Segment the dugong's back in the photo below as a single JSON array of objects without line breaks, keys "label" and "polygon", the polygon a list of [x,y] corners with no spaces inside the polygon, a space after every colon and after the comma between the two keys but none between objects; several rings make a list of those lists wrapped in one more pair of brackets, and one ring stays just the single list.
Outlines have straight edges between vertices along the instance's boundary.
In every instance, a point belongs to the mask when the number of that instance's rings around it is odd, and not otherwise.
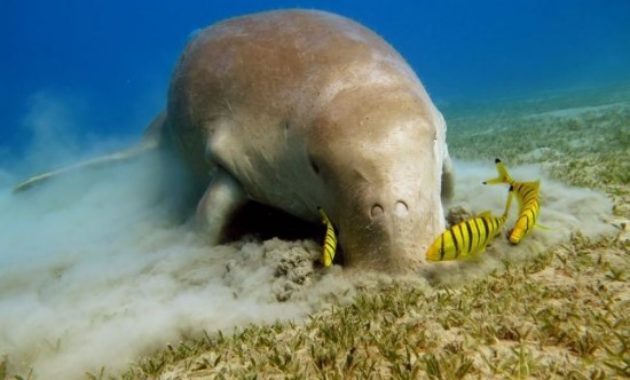
[{"label": "dugong's back", "polygon": [[[185,50],[176,69],[169,92],[166,128],[190,166],[201,174],[208,173],[208,161],[207,142],[217,128],[228,123],[258,144],[260,134],[280,133],[282,124],[290,122],[297,128],[307,128],[310,123],[340,92],[355,87],[379,86],[379,94],[384,86],[401,88],[419,98],[419,104],[432,104],[414,73],[397,52],[375,33],[355,22],[339,16],[318,11],[288,10],[262,13],[227,20],[211,26],[198,33]],[[431,110],[421,110],[428,114]]]},{"label": "dugong's back", "polygon": [[19,187],[24,188],[51,177],[80,168],[129,159],[145,151],[159,147],[175,152],[192,172],[193,188],[202,185],[205,191],[197,203],[195,221],[211,245],[220,242],[225,230],[240,208],[249,201],[261,203],[313,222],[320,220],[322,210],[339,235],[339,245],[346,265],[396,271],[407,270],[423,260],[423,253],[444,227],[441,193],[450,194],[452,175],[446,142],[446,124],[414,73],[401,56],[379,36],[353,21],[324,12],[292,10],[254,14],[221,22],[202,31],[189,43],[177,66],[170,86],[166,114],[156,119],[139,148],[79,164],[67,169],[34,177]]}]

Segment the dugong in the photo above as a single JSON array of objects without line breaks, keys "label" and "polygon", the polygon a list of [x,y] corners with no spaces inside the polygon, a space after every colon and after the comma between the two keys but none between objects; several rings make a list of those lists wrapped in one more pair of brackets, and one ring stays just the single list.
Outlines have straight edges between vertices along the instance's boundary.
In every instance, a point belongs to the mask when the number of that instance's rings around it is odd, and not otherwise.
[{"label": "dugong", "polygon": [[345,265],[354,268],[368,268],[387,271],[401,271],[422,264],[429,243],[444,230],[443,200],[452,194],[453,176],[446,141],[446,124],[415,73],[396,50],[374,32],[347,18],[321,11],[279,10],[242,16],[216,23],[198,32],[188,44],[177,64],[170,84],[166,111],[149,128],[142,146],[172,151],[205,187],[205,192],[198,202],[195,219],[210,243],[220,243],[225,228],[237,210],[250,200],[276,208],[307,221],[320,221],[319,206],[323,209],[337,228]]}]

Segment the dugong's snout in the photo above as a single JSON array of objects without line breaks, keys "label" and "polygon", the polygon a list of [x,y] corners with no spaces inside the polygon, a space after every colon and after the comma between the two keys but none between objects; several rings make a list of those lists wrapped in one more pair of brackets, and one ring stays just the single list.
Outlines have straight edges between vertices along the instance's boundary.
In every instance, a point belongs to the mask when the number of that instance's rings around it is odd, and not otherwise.
[{"label": "dugong's snout", "polygon": [[442,213],[434,211],[433,207],[441,207],[441,203],[435,204],[428,202],[420,195],[410,196],[381,196],[376,199],[369,200],[357,198],[342,213],[341,218],[344,222],[340,226],[340,243],[344,251],[345,264],[350,267],[366,267],[372,269],[394,272],[407,271],[418,267],[424,260],[424,254],[433,239],[443,227],[443,223],[437,216]]},{"label": "dugong's snout", "polygon": [[346,266],[392,272],[400,272],[418,268],[425,260],[425,252],[434,239],[444,228],[441,188],[442,161],[438,159],[432,148],[433,140],[431,134],[426,134],[422,129],[400,123],[390,123],[397,126],[392,132],[382,136],[353,136],[352,140],[342,146],[331,144],[327,146],[328,151],[315,155],[323,182],[330,197],[323,205],[330,210],[339,230],[339,240]]}]

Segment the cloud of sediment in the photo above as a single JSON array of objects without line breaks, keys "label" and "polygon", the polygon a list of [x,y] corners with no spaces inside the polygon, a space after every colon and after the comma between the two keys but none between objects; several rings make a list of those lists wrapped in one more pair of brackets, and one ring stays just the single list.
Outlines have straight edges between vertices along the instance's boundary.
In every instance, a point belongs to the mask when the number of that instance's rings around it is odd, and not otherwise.
[{"label": "cloud of sediment", "polygon": [[[505,261],[514,263],[531,259],[553,246],[569,240],[573,233],[580,233],[592,237],[613,231],[610,221],[612,206],[611,200],[603,193],[589,189],[569,186],[545,175],[539,166],[508,167],[508,171],[516,181],[533,181],[540,180],[540,202],[541,206],[538,221],[539,227],[534,228],[517,246],[510,245],[504,235],[515,223],[518,213],[518,202],[514,199],[503,233],[495,238],[487,251],[480,256],[480,261],[473,263],[452,262],[431,265],[427,270],[439,282],[455,285],[465,283],[472,278],[484,275],[495,269],[502,269]],[[456,180],[456,192],[450,207],[460,207],[473,214],[489,211],[498,216],[502,214],[506,204],[508,185],[483,185],[482,181],[497,177],[494,162],[455,162]]]},{"label": "cloud of sediment", "polygon": [[[286,242],[275,239],[262,242],[244,240],[224,246],[210,247],[186,224],[174,217],[172,195],[181,190],[164,186],[165,162],[156,155],[150,154],[140,159],[106,168],[88,170],[51,181],[23,193],[11,194],[11,186],[18,178],[13,167],[0,167],[0,357],[7,355],[10,370],[25,374],[32,367],[37,378],[75,378],[104,366],[109,372],[122,369],[142,355],[191,335],[255,323],[301,318],[324,302],[344,281],[325,281],[312,267],[320,251],[316,243],[309,241]],[[55,151],[76,140],[71,112],[56,100],[39,99],[26,120],[34,134],[32,149],[24,160],[39,168],[43,159],[51,164],[69,161],[68,152],[56,156]],[[102,151],[104,147],[89,145],[82,152],[68,151],[83,157],[86,151]],[[18,172],[27,172],[22,164]]]},{"label": "cloud of sediment", "polygon": [[[324,272],[312,266],[321,248],[313,241],[245,240],[211,248],[189,226],[173,215],[177,204],[172,198],[181,182],[164,180],[166,163],[154,154],[126,163],[67,176],[20,194],[11,194],[11,187],[28,169],[21,161],[39,169],[46,161],[51,165],[106,150],[117,144],[111,142],[132,140],[127,136],[111,139],[100,146],[93,137],[83,148],[73,142],[85,142],[73,120],[72,109],[54,99],[39,98],[25,119],[34,134],[33,143],[27,156],[0,166],[0,358],[7,356],[10,370],[25,374],[32,367],[36,378],[82,378],[85,371],[97,371],[103,365],[111,373],[125,368],[141,356],[191,335],[281,319],[299,319],[341,297],[352,296],[351,286],[339,273],[339,268]],[[606,228],[601,219],[609,210],[610,203],[601,195],[589,190],[573,189],[542,176],[537,168],[518,168],[513,171],[516,178],[542,178],[543,205],[540,222],[551,227],[551,231],[537,232],[518,248],[501,249],[501,254],[516,256],[538,250],[567,238],[572,230],[599,232]],[[457,195],[453,203],[477,211],[488,209],[501,213],[506,189],[482,187],[481,180],[495,176],[493,164],[461,163],[457,167]],[[488,253],[488,263],[499,260],[497,253]],[[61,153],[48,150],[63,150],[69,144],[68,152]]]}]

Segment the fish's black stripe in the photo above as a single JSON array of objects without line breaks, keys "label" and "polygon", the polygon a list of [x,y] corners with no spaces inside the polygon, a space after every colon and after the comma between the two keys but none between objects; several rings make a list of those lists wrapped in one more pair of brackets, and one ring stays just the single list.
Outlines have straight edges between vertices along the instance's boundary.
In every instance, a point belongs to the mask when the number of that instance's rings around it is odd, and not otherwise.
[{"label": "fish's black stripe", "polygon": [[[454,242],[454,235],[451,229],[447,230],[446,230],[443,235],[443,239],[446,240],[446,237],[450,235],[452,241]],[[459,253],[456,248],[454,254],[456,255],[453,257],[457,258],[459,254]]]},{"label": "fish's black stripe", "polygon": [[[488,235],[487,230],[483,224],[482,223],[482,217],[481,220],[479,219],[476,220],[476,226],[479,233],[479,238],[478,245],[479,247],[483,246],[483,245],[488,238]],[[483,226],[484,232],[483,234],[481,230]]]},{"label": "fish's black stripe", "polygon": [[441,243],[440,254],[440,260],[443,260],[445,254],[444,245],[444,236],[440,236]]},{"label": "fish's black stripe", "polygon": [[486,217],[482,218],[482,222],[486,233],[486,238],[484,242],[490,239],[490,231],[486,218],[484,218]]},{"label": "fish's black stripe", "polygon": [[456,254],[456,258],[459,254],[459,244],[456,236],[455,229],[456,227],[457,229],[457,225],[450,230]]},{"label": "fish's black stripe", "polygon": [[481,237],[481,232],[478,225],[478,218],[475,218],[470,221],[471,228],[473,229],[473,233],[476,238],[476,242],[472,242],[473,250],[477,250],[480,246],[482,235]]},{"label": "fish's black stripe", "polygon": [[534,188],[530,187],[524,189],[522,195],[523,199],[526,199],[530,193],[532,193],[533,190],[534,192]]},{"label": "fish's black stripe", "polygon": [[536,197],[534,193],[532,196],[528,196],[528,197],[523,199],[523,204],[527,205],[532,203],[536,201]]},{"label": "fish's black stripe", "polygon": [[533,198],[525,200],[523,203],[525,208],[530,207],[535,207],[536,202],[537,204],[537,200],[534,196]]},{"label": "fish's black stripe", "polygon": [[538,199],[537,198],[536,194],[530,194],[532,195],[528,195],[526,199],[525,197],[523,201],[525,203],[529,203],[534,202]]},{"label": "fish's black stripe", "polygon": [[536,209],[536,205],[534,204],[529,204],[529,206],[528,204],[526,208],[525,206],[525,211],[522,212],[532,212],[533,214],[535,207]]},{"label": "fish's black stripe", "polygon": [[480,247],[483,235],[482,236],[481,230],[479,227],[479,218],[476,218],[472,220],[473,227],[474,226],[477,233],[477,241],[475,247],[476,248]]},{"label": "fish's black stripe", "polygon": [[472,253],[472,249],[473,233],[471,228],[469,224],[469,221],[465,221],[465,223],[469,238],[468,248],[468,252],[469,254]]},{"label": "fish's black stripe", "polygon": [[531,187],[527,193],[527,196],[532,198],[536,198],[538,194],[538,189],[534,187]]}]

